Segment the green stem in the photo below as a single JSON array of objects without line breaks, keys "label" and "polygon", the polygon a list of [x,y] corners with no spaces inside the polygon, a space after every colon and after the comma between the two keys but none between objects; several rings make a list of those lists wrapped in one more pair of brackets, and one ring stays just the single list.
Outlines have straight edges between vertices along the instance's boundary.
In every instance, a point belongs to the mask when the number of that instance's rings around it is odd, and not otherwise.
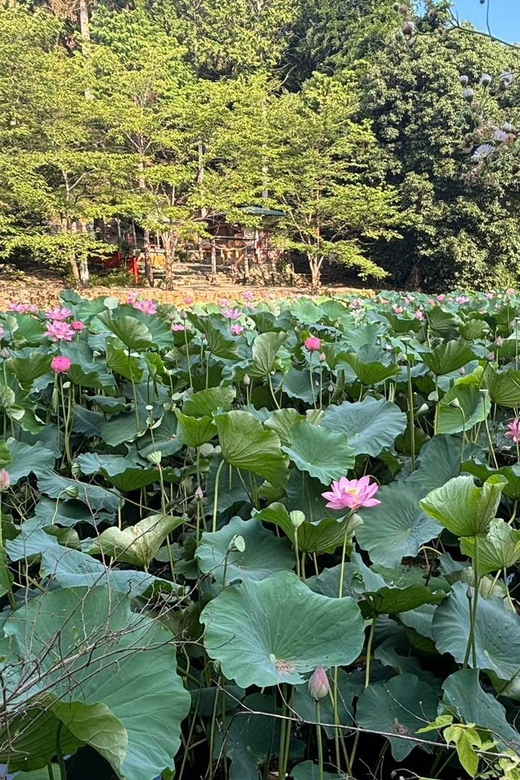
[{"label": "green stem", "polygon": [[410,361],[407,356],[407,373],[408,395],[408,406],[409,420],[410,436],[411,458],[411,468],[413,472],[415,469],[415,431],[414,420],[415,422],[414,413],[413,390]]},{"label": "green stem", "polygon": [[296,562],[296,571],[297,575],[301,580],[301,574],[300,563],[298,543],[298,528],[294,528],[294,547]]},{"label": "green stem", "polygon": [[324,776],[323,763],[323,749],[321,727],[321,720],[320,703],[318,700],[316,703],[316,717],[317,721],[316,726],[316,732],[318,752],[318,764],[319,780],[323,780]]},{"label": "green stem", "polygon": [[213,514],[212,525],[212,532],[215,533],[217,529],[218,506],[219,490],[219,484],[221,472],[225,462],[223,458],[217,470],[215,481],[214,498]]},{"label": "green stem", "polygon": [[277,398],[275,394],[272,382],[271,374],[269,372],[268,377],[268,382],[271,394],[277,409],[279,410],[281,408]]},{"label": "green stem", "polygon": [[373,642],[377,615],[375,615],[372,620],[369,633],[367,645],[366,657],[365,680],[365,688],[369,688],[370,682],[371,660]]},{"label": "green stem", "polygon": [[134,409],[136,420],[136,425],[138,434],[140,431],[140,423],[138,403],[137,395],[137,391],[132,369],[131,362],[131,351],[128,347],[128,367],[131,380],[133,395],[134,405]]}]

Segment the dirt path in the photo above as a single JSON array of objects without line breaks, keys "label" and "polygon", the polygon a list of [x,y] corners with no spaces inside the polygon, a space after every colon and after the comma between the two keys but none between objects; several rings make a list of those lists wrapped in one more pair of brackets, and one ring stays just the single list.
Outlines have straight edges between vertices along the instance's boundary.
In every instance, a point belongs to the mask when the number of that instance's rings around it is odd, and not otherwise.
[{"label": "dirt path", "polygon": [[[309,288],[301,287],[258,287],[233,284],[224,279],[215,285],[210,285],[206,280],[187,278],[183,285],[172,291],[142,287],[94,286],[78,291],[90,300],[99,296],[113,296],[125,301],[132,292],[143,298],[152,298],[161,302],[184,306],[199,302],[219,302],[225,299],[232,301],[244,301],[250,292],[254,294],[255,300],[279,298],[299,294],[310,294]],[[9,302],[21,302],[37,304],[41,308],[53,307],[59,303],[59,295],[69,286],[58,276],[45,271],[38,275],[26,273],[2,274],[0,271],[0,310],[4,310]],[[323,292],[338,295],[355,292],[360,295],[373,295],[373,290],[348,287],[323,287]]]}]

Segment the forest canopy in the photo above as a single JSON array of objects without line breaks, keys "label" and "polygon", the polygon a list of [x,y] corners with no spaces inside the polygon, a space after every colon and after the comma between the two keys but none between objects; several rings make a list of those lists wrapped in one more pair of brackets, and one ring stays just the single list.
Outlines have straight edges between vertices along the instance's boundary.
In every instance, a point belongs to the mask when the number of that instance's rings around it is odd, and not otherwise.
[{"label": "forest canopy", "polygon": [[231,222],[249,206],[281,211],[274,238],[278,247],[307,261],[315,286],[326,264],[341,264],[367,280],[431,289],[509,285],[520,278],[519,170],[516,126],[520,126],[519,52],[496,41],[451,24],[449,4],[431,1],[419,17],[414,7],[385,0],[206,0],[152,0],[125,4],[106,0],[52,0],[42,3],[11,2],[0,8],[0,250],[3,258],[15,263],[21,257],[71,272],[78,283],[88,279],[88,259],[112,249],[91,228],[98,221],[124,220],[160,238],[166,254],[165,285],[171,285],[173,264],[207,234],[209,220],[222,216]]}]

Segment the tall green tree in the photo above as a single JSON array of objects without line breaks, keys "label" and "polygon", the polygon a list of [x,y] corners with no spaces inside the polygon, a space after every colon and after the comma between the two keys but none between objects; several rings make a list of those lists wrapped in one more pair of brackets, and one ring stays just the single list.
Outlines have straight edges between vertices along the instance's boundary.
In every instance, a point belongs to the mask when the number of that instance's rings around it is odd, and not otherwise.
[{"label": "tall green tree", "polygon": [[272,108],[273,126],[276,140],[272,147],[278,150],[270,170],[272,191],[287,216],[285,223],[286,234],[281,245],[308,258],[313,288],[318,288],[324,262],[335,262],[356,270],[362,277],[383,278],[387,273],[370,259],[370,246],[372,242],[399,236],[397,229],[402,219],[394,208],[395,194],[391,187],[381,186],[379,179],[377,142],[367,121],[357,122],[355,116],[359,104],[354,84],[349,85],[327,76],[317,75],[306,83],[299,94],[286,93]]}]

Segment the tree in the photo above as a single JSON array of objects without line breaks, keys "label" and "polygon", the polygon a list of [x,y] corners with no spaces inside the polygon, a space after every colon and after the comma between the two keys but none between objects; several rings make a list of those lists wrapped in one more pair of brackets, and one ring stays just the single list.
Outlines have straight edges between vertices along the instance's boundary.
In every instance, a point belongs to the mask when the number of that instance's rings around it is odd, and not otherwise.
[{"label": "tree", "polygon": [[[488,39],[454,30],[444,35],[442,22],[428,17],[418,28],[418,35],[389,40],[385,51],[377,57],[363,93],[362,115],[371,120],[386,157],[386,181],[398,189],[402,206],[410,211],[413,218],[399,243],[391,242],[377,254],[399,285],[413,285],[433,289],[457,286],[483,287],[496,284],[511,284],[520,272],[520,234],[518,219],[520,203],[520,183],[512,165],[493,181],[471,180],[466,175],[474,165],[468,149],[468,134],[474,130],[460,77],[466,75],[473,84],[478,83],[483,72],[498,77],[502,71],[518,71],[518,53]],[[514,84],[507,94],[490,95],[480,110],[502,122],[517,122],[519,87]]]},{"label": "tree", "polygon": [[319,288],[322,267],[325,261],[332,261],[357,269],[362,277],[383,278],[387,273],[368,257],[369,245],[377,240],[398,237],[397,228],[401,220],[394,206],[395,192],[389,187],[379,186],[377,161],[378,155],[377,143],[368,122],[356,122],[357,96],[353,87],[330,77],[317,75],[305,84],[300,94],[285,94],[272,108],[273,131],[277,140],[271,146],[279,150],[270,170],[270,185],[275,197],[287,216],[282,244],[287,248],[304,254],[308,258],[313,289]]}]

